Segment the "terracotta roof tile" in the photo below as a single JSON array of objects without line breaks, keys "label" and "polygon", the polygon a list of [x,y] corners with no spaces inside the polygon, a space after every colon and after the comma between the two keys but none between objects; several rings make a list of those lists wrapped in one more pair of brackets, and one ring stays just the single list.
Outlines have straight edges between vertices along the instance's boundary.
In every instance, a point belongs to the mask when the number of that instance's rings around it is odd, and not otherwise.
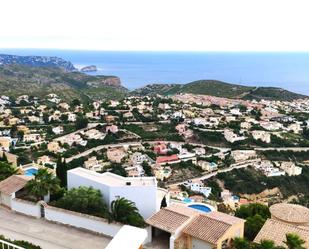
[{"label": "terracotta roof tile", "polygon": [[232,225],[208,216],[206,215],[200,214],[200,215],[194,218],[192,222],[184,228],[183,232],[191,236],[196,238],[207,242],[212,244],[216,244],[219,239],[223,236]]},{"label": "terracotta roof tile", "polygon": [[190,217],[177,213],[174,212],[170,210],[164,209],[162,209],[154,215],[148,219],[147,219],[146,223],[162,230],[172,233],[174,232],[181,226],[190,219]]},{"label": "terracotta roof tile", "polygon": [[214,212],[210,212],[206,214],[204,214],[211,218],[216,219],[216,220],[224,222],[231,225],[237,224],[241,222],[245,222],[245,220],[237,217],[226,214],[221,212],[213,211]]},{"label": "terracotta roof tile", "polygon": [[179,160],[178,156],[174,154],[173,155],[162,157],[157,157],[156,163],[157,161],[157,163],[161,163],[175,161]]},{"label": "terracotta roof tile", "polygon": [[309,209],[303,206],[294,204],[278,203],[280,204],[275,204],[270,207],[270,211],[272,215],[281,220],[289,222],[298,223],[304,223],[309,222]]},{"label": "terracotta roof tile", "polygon": [[161,210],[146,220],[146,223],[150,225],[165,231],[172,233],[176,231],[176,230],[187,222],[193,217],[199,214],[199,212],[185,206],[184,205],[174,204]]},{"label": "terracotta roof tile", "polygon": [[9,195],[18,191],[25,187],[27,183],[31,178],[31,177],[23,175],[13,175],[4,180],[0,182],[0,192],[5,194]]},{"label": "terracotta roof tile", "polygon": [[276,246],[285,246],[284,242],[282,242],[286,240],[286,234],[289,233],[294,233],[300,235],[298,236],[307,242],[304,245],[305,248],[309,248],[309,227],[300,227],[296,226],[276,220],[272,219],[268,219],[254,240],[254,242],[258,243],[262,240],[272,240],[275,242]]}]

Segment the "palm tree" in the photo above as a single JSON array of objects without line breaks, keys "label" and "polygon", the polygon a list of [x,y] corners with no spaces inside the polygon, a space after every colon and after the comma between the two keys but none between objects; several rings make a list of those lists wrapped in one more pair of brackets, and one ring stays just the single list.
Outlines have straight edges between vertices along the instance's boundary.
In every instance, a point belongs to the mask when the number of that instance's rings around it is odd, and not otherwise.
[{"label": "palm tree", "polygon": [[297,234],[289,233],[287,234],[286,235],[286,241],[283,242],[287,245],[287,247],[290,249],[305,249],[305,247],[303,246],[305,242],[304,240],[300,238]]},{"label": "palm tree", "polygon": [[134,226],[140,227],[144,226],[144,220],[142,216],[140,215],[138,210],[134,202],[131,201],[124,198],[120,198],[113,201],[112,201],[111,205],[111,209],[110,216],[112,220],[127,224]]},{"label": "palm tree", "polygon": [[48,201],[49,199],[49,195],[55,193],[60,190],[60,185],[59,187],[60,182],[58,178],[57,178],[45,168],[42,168],[38,170],[38,171],[35,175],[34,179],[33,179],[28,182],[26,187],[30,193],[34,196],[35,196],[36,200],[42,200],[44,196],[48,196]]},{"label": "palm tree", "polygon": [[263,240],[260,242],[259,249],[276,249],[276,247],[274,241],[270,240]]},{"label": "palm tree", "polygon": [[250,247],[250,243],[247,239],[238,237],[236,237],[232,242],[232,248],[235,249],[249,249]]}]

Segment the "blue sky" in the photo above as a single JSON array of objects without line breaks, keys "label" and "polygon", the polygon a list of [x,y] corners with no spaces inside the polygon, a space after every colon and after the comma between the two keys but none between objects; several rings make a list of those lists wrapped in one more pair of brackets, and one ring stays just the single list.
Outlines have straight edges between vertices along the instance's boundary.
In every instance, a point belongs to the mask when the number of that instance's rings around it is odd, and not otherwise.
[{"label": "blue sky", "polygon": [[0,41],[0,48],[49,48],[99,50],[149,50],[160,51],[169,50],[192,51],[309,51],[309,35],[307,31],[309,20],[307,0],[210,0],[90,0],[86,1],[56,0],[11,0],[9,1],[1,1],[0,6],[1,11],[0,20],[1,24]]}]

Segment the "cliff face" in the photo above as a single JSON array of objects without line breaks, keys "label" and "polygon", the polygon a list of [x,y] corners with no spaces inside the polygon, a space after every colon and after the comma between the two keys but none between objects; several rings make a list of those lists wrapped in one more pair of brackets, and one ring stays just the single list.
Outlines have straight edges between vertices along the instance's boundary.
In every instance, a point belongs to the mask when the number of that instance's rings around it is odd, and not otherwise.
[{"label": "cliff face", "polygon": [[12,64],[23,65],[38,67],[43,67],[60,68],[68,72],[78,71],[77,70],[71,62],[58,57],[40,56],[21,56],[4,54],[0,54],[0,65],[8,65]]}]

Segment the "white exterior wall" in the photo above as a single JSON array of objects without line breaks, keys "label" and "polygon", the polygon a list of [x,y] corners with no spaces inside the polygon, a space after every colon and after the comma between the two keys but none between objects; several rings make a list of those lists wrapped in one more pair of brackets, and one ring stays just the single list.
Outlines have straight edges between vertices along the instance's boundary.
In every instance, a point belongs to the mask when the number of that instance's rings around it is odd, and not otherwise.
[{"label": "white exterior wall", "polygon": [[193,237],[192,238],[192,249],[212,249],[213,247],[209,244],[204,241],[197,239]]},{"label": "white exterior wall", "polygon": [[145,228],[147,232],[147,237],[144,242],[143,244],[147,244],[152,242],[152,227],[150,226],[148,226]]},{"label": "white exterior wall", "polygon": [[33,203],[19,199],[14,198],[11,202],[11,209],[14,211],[38,218],[40,218],[41,217],[40,206],[39,204]]},{"label": "white exterior wall", "polygon": [[7,195],[3,193],[0,193],[0,204],[8,207],[11,207],[11,201],[13,197],[11,196],[13,195]]},{"label": "white exterior wall", "polygon": [[68,183],[68,189],[77,188],[81,186],[92,187],[95,189],[96,189],[100,190],[104,200],[106,203],[110,203],[109,201],[110,197],[109,192],[109,186],[102,184],[80,176],[68,171],[67,179]]},{"label": "white exterior wall", "polygon": [[68,189],[77,188],[81,186],[92,187],[101,191],[104,201],[110,206],[111,202],[119,197],[123,197],[129,200],[134,202],[140,213],[144,219],[148,218],[158,211],[157,206],[157,186],[131,186],[133,185],[128,186],[124,185],[125,186],[112,186],[106,185],[102,182],[100,183],[83,177],[68,171]]},{"label": "white exterior wall", "polygon": [[123,225],[119,223],[108,223],[108,221],[102,218],[92,217],[94,216],[85,215],[75,212],[65,210],[58,208],[47,206],[45,209],[45,218],[50,221],[56,222],[72,226],[89,230],[95,232],[103,234],[109,236],[114,237]]},{"label": "white exterior wall", "polygon": [[110,197],[109,204],[119,196],[119,197],[123,197],[134,202],[139,211],[139,212],[143,217],[145,219],[149,218],[151,216],[155,213],[157,212],[157,188],[154,186],[121,186],[117,187],[110,187],[110,191],[109,195]]}]

